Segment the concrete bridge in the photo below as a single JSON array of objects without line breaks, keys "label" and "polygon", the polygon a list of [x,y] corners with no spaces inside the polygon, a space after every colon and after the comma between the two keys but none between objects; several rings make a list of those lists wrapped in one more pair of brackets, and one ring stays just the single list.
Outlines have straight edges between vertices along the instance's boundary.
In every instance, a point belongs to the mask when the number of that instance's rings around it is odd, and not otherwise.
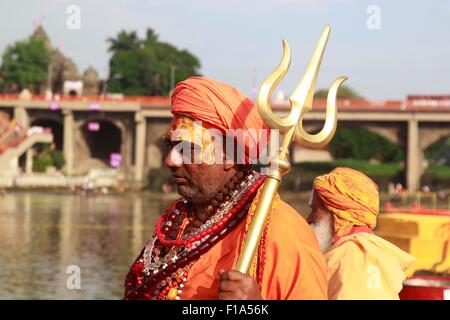
[{"label": "concrete bridge", "polygon": [[[98,97],[63,97],[59,101],[47,100],[43,97],[34,97],[27,99],[21,99],[15,95],[2,95],[0,99],[0,111],[14,118],[24,127],[39,126],[51,128],[57,148],[63,150],[66,162],[65,171],[68,176],[86,174],[91,168],[107,167],[112,153],[120,155],[120,169],[129,182],[135,184],[143,183],[149,170],[162,167],[161,137],[167,131],[171,118],[169,97],[129,97],[117,99]],[[378,102],[351,100],[341,100],[338,104],[338,126],[365,127],[402,146],[406,151],[406,178],[408,189],[412,191],[418,188],[421,175],[424,169],[424,150],[437,141],[450,135],[450,106],[430,103],[417,103],[409,101],[386,101]],[[313,111],[307,114],[304,125],[311,130],[322,127],[326,101],[318,100],[315,104]],[[289,105],[285,102],[274,102],[274,108],[281,116],[288,112]]]}]

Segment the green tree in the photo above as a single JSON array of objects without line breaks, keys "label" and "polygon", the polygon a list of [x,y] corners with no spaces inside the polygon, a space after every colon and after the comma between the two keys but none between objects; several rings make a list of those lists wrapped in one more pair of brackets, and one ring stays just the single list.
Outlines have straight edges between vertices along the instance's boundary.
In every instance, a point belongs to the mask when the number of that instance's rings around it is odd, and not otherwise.
[{"label": "green tree", "polygon": [[40,172],[44,172],[48,169],[46,168],[52,166],[57,169],[61,169],[65,165],[65,161],[63,151],[55,149],[54,145],[48,144],[43,144],[36,149],[37,153],[34,158],[33,165],[33,171]]},{"label": "green tree", "polygon": [[108,49],[109,52],[125,51],[134,50],[139,48],[140,41],[138,37],[136,32],[129,32],[129,33],[123,30],[118,33],[117,38],[108,38],[107,41],[110,45]]},{"label": "green tree", "polygon": [[404,155],[403,151],[399,145],[393,143],[385,138],[374,133],[364,128],[356,128],[338,127],[334,137],[329,145],[330,152],[334,158],[361,160],[377,160],[383,162],[397,162],[404,159]]},{"label": "green tree", "polygon": [[148,29],[146,35],[145,39],[139,39],[136,32],[132,32],[120,31],[116,38],[107,39],[110,44],[109,50],[112,54],[110,61],[110,75],[108,81],[108,92],[121,92],[127,95],[168,95],[171,89],[172,83],[176,83],[185,79],[190,76],[199,74],[200,63],[197,57],[186,50],[181,50],[170,44],[158,40],[158,36],[152,29]]},{"label": "green tree", "polygon": [[34,92],[38,92],[40,86],[47,77],[48,67],[50,63],[50,56],[45,44],[42,40],[31,37],[27,40],[17,42],[13,45],[8,46],[5,51],[2,58],[1,72],[3,80],[3,84],[6,88],[10,88],[14,91],[19,91],[25,88],[27,88]]},{"label": "green tree", "polygon": [[428,160],[432,163],[437,164],[446,165],[450,166],[450,137],[446,137],[441,139],[427,148],[425,151],[425,155]]},{"label": "green tree", "polygon": [[[339,88],[337,95],[337,98],[342,99],[364,99],[363,97],[358,94],[355,90],[347,86],[344,85]],[[327,99],[328,89],[318,89],[315,94],[315,98],[318,98]]]}]

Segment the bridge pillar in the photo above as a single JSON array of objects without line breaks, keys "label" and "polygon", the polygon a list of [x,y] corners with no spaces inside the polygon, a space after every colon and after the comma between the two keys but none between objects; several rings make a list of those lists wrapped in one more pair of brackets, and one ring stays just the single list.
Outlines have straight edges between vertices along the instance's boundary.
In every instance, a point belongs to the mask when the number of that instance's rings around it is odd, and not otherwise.
[{"label": "bridge pillar", "polygon": [[421,168],[422,166],[422,160],[419,153],[421,153],[419,142],[419,129],[418,122],[415,118],[408,121],[407,149],[406,175],[406,179],[407,187],[408,191],[413,192],[418,190],[420,181],[420,177],[422,172]]},{"label": "bridge pillar", "polygon": [[26,172],[27,174],[31,174],[33,171],[33,157],[34,151],[33,153],[33,148],[31,148],[27,150],[26,155]]},{"label": "bridge pillar", "polygon": [[63,150],[65,161],[66,174],[69,176],[73,174],[74,147],[73,149],[74,141],[74,121],[73,112],[70,110],[63,110],[64,120],[64,127],[63,146]]},{"label": "bridge pillar", "polygon": [[135,145],[135,178],[136,182],[141,183],[143,182],[144,178],[145,153],[146,141],[146,122],[145,118],[142,114],[142,112],[136,112],[135,115],[136,130]]},{"label": "bridge pillar", "polygon": [[14,118],[18,124],[25,128],[28,128],[29,126],[29,119],[28,114],[24,106],[16,106],[14,109]]}]

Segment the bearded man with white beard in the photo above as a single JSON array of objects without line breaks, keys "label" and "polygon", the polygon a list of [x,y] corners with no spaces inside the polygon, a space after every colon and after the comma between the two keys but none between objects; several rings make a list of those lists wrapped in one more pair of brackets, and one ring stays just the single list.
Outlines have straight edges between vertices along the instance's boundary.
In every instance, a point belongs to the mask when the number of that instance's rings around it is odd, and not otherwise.
[{"label": "bearded man with white beard", "polygon": [[369,300],[376,299],[388,300],[399,299],[398,293],[402,290],[402,282],[406,277],[404,271],[416,260],[412,256],[385,240],[373,234],[372,229],[376,226],[377,216],[379,212],[379,200],[378,187],[369,177],[358,171],[348,168],[336,168],[328,174],[317,177],[314,181],[310,204],[312,210],[308,220],[319,241],[320,247],[325,256],[327,264],[328,298],[333,300],[344,299],[354,300],[359,299]]}]

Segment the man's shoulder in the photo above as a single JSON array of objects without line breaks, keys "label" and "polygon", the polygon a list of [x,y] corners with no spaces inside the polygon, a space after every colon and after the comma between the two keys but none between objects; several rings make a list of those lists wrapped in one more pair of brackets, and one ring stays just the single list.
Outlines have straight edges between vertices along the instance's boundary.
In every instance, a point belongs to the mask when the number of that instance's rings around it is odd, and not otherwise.
[{"label": "man's shoulder", "polygon": [[355,237],[350,237],[343,241],[339,241],[332,246],[324,255],[326,260],[328,279],[333,282],[338,281],[338,279],[342,277],[346,278],[349,277],[361,279],[365,270],[364,265],[367,263],[368,259],[363,247],[361,247]]},{"label": "man's shoulder", "polygon": [[352,270],[356,267],[359,267],[368,261],[376,261],[380,256],[380,252],[384,258],[385,255],[376,244],[380,242],[384,244],[385,240],[373,234],[364,232],[360,232],[346,236],[337,241],[325,254],[326,261],[329,268],[337,268],[342,269],[344,268]]},{"label": "man's shoulder", "polygon": [[304,217],[297,211],[291,206],[280,198],[277,203],[273,211],[272,216],[272,221],[286,228],[298,231],[298,229],[302,230],[305,229],[310,230],[312,235],[312,229],[306,221]]},{"label": "man's shoulder", "polygon": [[334,255],[336,258],[340,258],[351,255],[353,261],[369,260],[373,262],[376,262],[381,265],[385,263],[393,265],[400,265],[402,269],[405,269],[415,261],[415,258],[409,254],[383,238],[371,233],[361,232],[346,237],[337,242],[330,250],[332,254],[326,253],[327,263],[329,260],[328,256]]},{"label": "man's shoulder", "polygon": [[272,240],[276,242],[278,241],[282,241],[284,246],[294,245],[295,246],[302,244],[313,247],[315,249],[319,250],[318,243],[314,233],[312,229],[303,217],[292,207],[281,199],[279,199],[277,204],[272,213],[271,218],[271,224],[270,231]]},{"label": "man's shoulder", "polygon": [[332,265],[337,264],[341,265],[348,262],[356,262],[357,257],[364,253],[364,249],[358,243],[357,238],[360,237],[357,234],[347,237],[341,239],[332,246],[325,254],[326,259],[328,265]]},{"label": "man's shoulder", "polygon": [[350,254],[362,253],[367,254],[374,254],[379,251],[383,252],[387,252],[399,249],[389,242],[373,233],[361,232],[343,237],[334,244],[327,253],[340,253],[341,255]]}]

